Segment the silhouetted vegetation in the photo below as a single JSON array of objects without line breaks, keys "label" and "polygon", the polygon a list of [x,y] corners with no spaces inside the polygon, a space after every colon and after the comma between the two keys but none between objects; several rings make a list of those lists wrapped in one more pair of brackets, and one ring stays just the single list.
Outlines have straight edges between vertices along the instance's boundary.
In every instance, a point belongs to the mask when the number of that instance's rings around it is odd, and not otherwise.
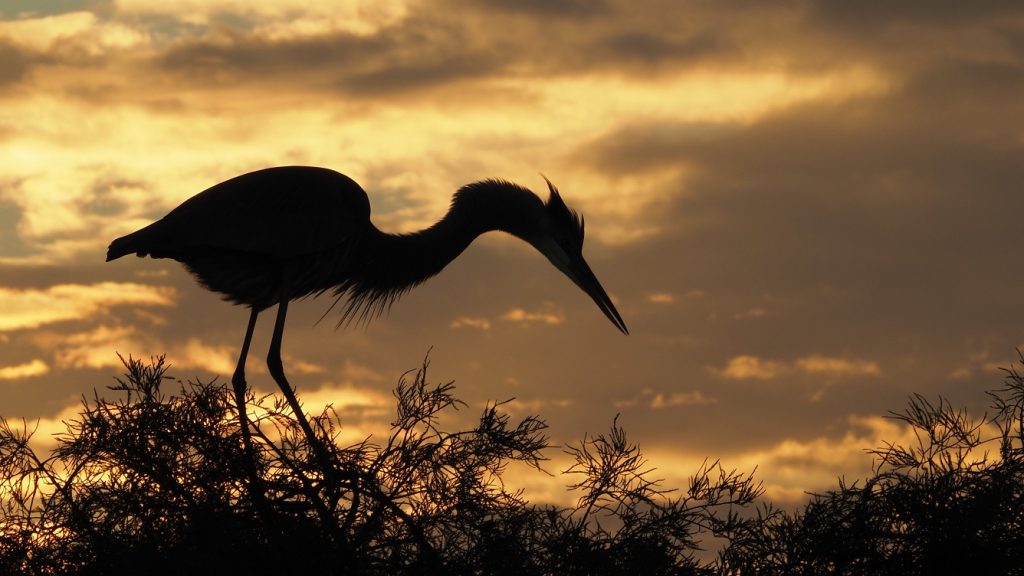
[{"label": "silhouetted vegetation", "polygon": [[162,357],[148,364],[129,359],[126,374],[112,389],[122,395],[114,402],[94,396],[47,459],[40,459],[27,444],[31,433],[4,422],[0,442],[4,506],[0,537],[0,572],[14,574],[260,574],[264,573],[389,574],[627,574],[641,567],[649,574],[700,573],[700,563],[691,556],[702,533],[734,531],[746,523],[729,508],[749,504],[760,492],[750,478],[710,465],[701,470],[688,493],[678,498],[658,488],[637,448],[618,425],[571,448],[576,507],[532,506],[502,485],[501,472],[514,460],[539,469],[547,443],[544,422],[532,416],[513,423],[498,403],[487,406],[474,429],[447,433],[438,427],[438,417],[459,405],[451,384],[427,385],[426,366],[396,387],[397,415],[388,438],[343,447],[338,443],[339,418],[329,409],[311,421],[334,466],[325,471],[287,407],[274,397],[250,398],[256,461],[246,461],[232,395],[222,383],[187,383],[176,396],[164,393],[165,369]]},{"label": "silhouetted vegetation", "polygon": [[[147,363],[128,359],[126,375],[111,387],[118,399],[90,398],[49,455],[41,458],[29,445],[30,428],[0,421],[0,574],[682,574],[1024,574],[1024,377],[1009,371],[1005,387],[992,393],[993,413],[976,420],[940,399],[937,405],[915,395],[906,410],[893,416],[916,430],[916,444],[876,448],[877,466],[872,477],[814,497],[801,512],[783,513],[766,504],[754,509],[762,489],[749,475],[706,463],[681,493],[665,489],[616,420],[609,431],[564,448],[576,463],[566,471],[575,506],[533,505],[501,482],[507,464],[520,461],[543,472],[546,424],[534,416],[514,422],[498,403],[487,406],[473,429],[449,432],[440,428],[440,416],[459,407],[452,384],[428,385],[425,366],[396,387],[397,413],[389,436],[344,446],[339,440],[340,418],[330,408],[311,421],[332,465],[326,470],[285,404],[274,396],[249,399],[255,454],[246,458],[231,390],[216,382],[179,383],[173,395],[164,391],[168,379],[162,357]],[[698,553],[716,537],[718,553]]]},{"label": "silhouetted vegetation", "polygon": [[940,398],[936,405],[920,395],[913,395],[904,411],[891,413],[892,417],[910,426],[916,440],[909,445],[890,444],[870,451],[877,457],[872,477],[849,485],[841,480],[838,489],[816,496],[797,514],[774,512],[760,515],[760,521],[747,524],[756,530],[732,541],[723,554],[723,570],[728,573],[784,575],[841,574],[923,575],[946,574],[980,574],[1003,575],[1024,574],[1024,376],[1010,368],[1003,388],[988,393],[992,401],[992,412],[976,419]]}]

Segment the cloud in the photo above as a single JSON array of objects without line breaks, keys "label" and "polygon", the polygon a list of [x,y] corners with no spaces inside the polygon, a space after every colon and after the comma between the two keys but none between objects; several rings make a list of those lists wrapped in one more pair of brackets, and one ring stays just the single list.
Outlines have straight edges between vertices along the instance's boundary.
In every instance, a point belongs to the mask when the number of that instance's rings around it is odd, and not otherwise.
[{"label": "cloud", "polygon": [[301,36],[293,34],[301,29],[276,27],[272,30],[241,30],[218,38],[203,38],[177,44],[158,57],[158,72],[169,73],[186,82],[199,76],[204,77],[208,87],[221,88],[235,87],[240,84],[259,85],[289,81],[325,92],[343,92],[350,96],[372,100],[385,96],[413,92],[495,74],[503,68],[508,56],[480,45],[482,38],[460,24],[422,13],[420,18],[405,20],[399,25],[383,27],[371,35],[339,30]]},{"label": "cloud", "polygon": [[794,363],[797,370],[814,375],[841,376],[851,375],[862,376],[879,376],[881,371],[876,361],[854,360],[816,355],[812,355],[807,357],[798,359]]},{"label": "cloud", "polygon": [[49,372],[49,366],[43,361],[39,359],[35,359],[27,363],[9,366],[0,366],[0,380],[18,380],[42,375]]},{"label": "cloud", "polygon": [[89,285],[73,284],[58,284],[45,289],[19,289],[0,287],[0,331],[7,331],[34,328],[53,323],[71,320],[83,320],[117,306],[172,306],[175,300],[175,292],[172,288],[131,283],[103,282]]},{"label": "cloud", "polygon": [[653,293],[648,293],[647,298],[648,302],[659,304],[669,304],[673,303],[675,299],[673,294],[665,292],[657,292]]},{"label": "cloud", "polygon": [[215,346],[207,344],[196,338],[188,338],[183,346],[172,348],[168,355],[170,362],[180,367],[199,368],[220,375],[230,377],[235,371],[239,350],[235,347],[228,345],[221,345]]},{"label": "cloud", "polygon": [[202,27],[241,21],[251,25],[252,29],[273,39],[298,35],[317,35],[341,30],[356,34],[369,35],[401,19],[407,13],[412,2],[405,0],[347,0],[343,2],[311,3],[298,0],[255,0],[251,1],[229,0],[183,0],[172,5],[156,0],[117,0],[117,11],[135,18],[158,16]]},{"label": "cloud", "polygon": [[344,380],[355,385],[363,385],[367,383],[380,382],[384,380],[385,376],[378,371],[370,367],[355,361],[350,358],[346,358],[341,370],[341,375]]},{"label": "cloud", "polygon": [[[371,436],[378,442],[385,442],[390,431],[389,416],[394,414],[395,400],[392,395],[370,388],[353,385],[330,384],[315,390],[304,390],[301,395],[301,402],[308,413],[318,413],[326,406],[330,405],[345,425],[338,431],[341,443],[354,443],[359,442]],[[272,393],[279,394],[276,388]]]},{"label": "cloud", "polygon": [[[118,136],[131,138],[131,129],[103,125],[114,119],[103,112],[89,115],[97,130],[108,130],[104,143],[81,140],[81,134],[68,129],[57,116],[65,114],[76,115],[74,108],[43,100],[20,101],[21,112],[33,114],[33,118],[19,118],[11,124],[17,135],[19,164],[8,169],[13,181],[0,189],[0,199],[13,205],[18,214],[14,228],[17,241],[36,257],[50,263],[81,258],[83,253],[98,253],[115,235],[105,233],[109,228],[123,234],[138,228],[152,220],[156,190],[149,179],[159,172],[145,176],[115,175],[108,162]],[[3,259],[10,263],[35,263],[31,257],[20,257],[17,253]],[[49,169],[47,163],[64,154],[60,169]],[[137,117],[138,123],[133,130],[152,124],[146,120]],[[25,131],[40,133],[30,145]],[[83,150],[71,154],[74,145],[83,145]]]},{"label": "cloud", "polygon": [[474,317],[460,316],[451,322],[450,327],[455,329],[465,327],[483,330],[489,330],[491,326],[491,322],[487,319]]},{"label": "cloud", "polygon": [[713,398],[706,397],[700,390],[668,394],[658,393],[653,395],[649,406],[653,409],[660,409],[681,406],[697,406],[711,404],[717,401]]},{"label": "cloud", "polygon": [[59,368],[86,368],[97,369],[110,367],[117,368],[123,366],[117,354],[138,356],[139,351],[146,348],[155,349],[147,345],[152,341],[134,326],[113,326],[101,325],[89,331],[65,334],[54,331],[38,332],[31,335],[30,339],[36,346],[53,351],[56,364]]},{"label": "cloud", "polygon": [[[917,440],[910,428],[888,418],[851,415],[844,418],[844,430],[837,435],[813,435],[803,438],[787,437],[774,442],[762,449],[717,453],[711,459],[719,458],[724,468],[747,473],[754,472],[754,480],[763,482],[767,499],[777,506],[796,507],[806,502],[809,492],[823,492],[836,487],[840,475],[848,480],[867,477],[872,473],[873,457],[866,451],[890,442],[912,446]],[[654,469],[652,476],[662,479],[662,487],[679,488],[687,486],[691,477],[710,456],[706,453],[678,447],[663,439],[642,444],[643,453],[650,467]],[[564,490],[565,478],[560,476],[544,477],[524,469],[510,471],[508,478],[510,485],[527,488],[532,499],[545,498],[550,502],[568,503],[571,495]],[[564,455],[553,454],[545,468],[552,470],[565,470],[570,462]]]},{"label": "cloud", "polygon": [[768,497],[776,501],[803,500],[805,491],[823,491],[836,486],[838,477],[857,478],[869,476],[874,458],[866,451],[890,443],[905,445],[915,445],[916,438],[912,429],[891,419],[877,416],[862,416],[852,415],[847,418],[847,430],[839,437],[822,436],[803,439],[787,438],[766,449],[745,453],[729,460],[739,466],[749,469],[755,466],[764,480]]},{"label": "cloud", "polygon": [[[739,96],[749,105],[778,100],[764,90],[778,93],[807,76],[808,69],[796,74],[764,74],[764,69],[785,70],[786,61],[802,51],[783,52],[795,42],[783,32],[765,33],[764,20],[792,18],[792,9],[737,11],[727,17],[713,10],[655,2],[637,4],[557,2],[510,3],[498,0],[496,6],[458,1],[388,5],[382,10],[342,9],[291,5],[243,9],[236,3],[219,2],[201,10],[176,8],[165,12],[196,22],[202,32],[181,39],[152,58],[153,74],[170,74],[200,90],[221,90],[241,86],[302,86],[306,91],[339,92],[371,104],[388,97],[432,95],[471,103],[474,89],[486,88],[507,95],[528,94],[555,81],[551,95],[566,91],[561,80],[578,76],[594,98],[608,95],[593,91],[593,81],[604,75],[615,81],[616,93],[630,92],[631,86],[618,80],[627,75],[634,81],[646,76],[665,89],[665,80],[686,73],[713,71],[689,83],[692,92],[708,98],[716,91],[720,105]],[[673,103],[675,111],[693,109],[686,91],[662,90],[661,108]],[[730,72],[742,81],[730,90],[719,76]],[[537,27],[536,18],[544,18],[544,27]],[[708,101],[694,112],[707,110]],[[218,12],[232,16],[218,18]]]},{"label": "cloud", "polygon": [[[648,217],[665,221],[663,236],[647,240],[618,264],[644,273],[640,280],[667,285],[698,281],[711,295],[704,301],[720,318],[756,303],[771,313],[739,328],[698,328],[709,341],[730,342],[721,359],[748,355],[768,366],[738,363],[734,369],[771,377],[779,368],[811,350],[875,362],[894,389],[937,386],[933,382],[961,368],[950,361],[962,357],[967,337],[1001,347],[1016,340],[1015,331],[996,315],[1021,308],[1010,287],[1024,282],[1024,270],[1006,264],[1018,256],[1004,232],[1016,228],[1024,202],[1017,183],[1024,180],[1021,138],[1008,128],[1024,118],[1018,96],[1024,85],[1019,67],[1004,61],[999,48],[984,62],[966,59],[925,59],[890,84],[889,89],[836,101],[805,102],[768,113],[749,123],[626,122],[599,140],[591,167],[609,175],[687,167],[674,184],[661,187],[660,194],[673,199]],[[895,367],[933,357],[936,372],[903,372]],[[855,369],[869,376],[870,366]]]},{"label": "cloud", "polygon": [[38,17],[25,17],[12,20],[0,20],[0,38],[20,47],[42,54],[46,54],[48,62],[73,61],[86,57],[95,57],[111,51],[130,50],[149,43],[149,38],[146,32],[120,22],[100,18],[95,14],[86,10]]},{"label": "cloud", "polygon": [[[872,473],[873,457],[866,451],[884,445],[888,442],[912,446],[916,441],[913,431],[907,426],[888,418],[873,416],[849,415],[843,419],[843,429],[837,434],[823,434],[782,438],[762,448],[715,454],[726,468],[747,472],[756,470],[755,479],[764,483],[767,499],[777,505],[787,507],[799,505],[806,501],[808,492],[821,492],[835,488],[839,477],[843,476],[849,480],[867,477]],[[659,442],[646,448],[645,452],[651,465],[656,467],[658,476],[664,478],[666,486],[686,486],[688,478],[708,455],[677,448]]]},{"label": "cloud", "polygon": [[811,355],[788,362],[773,360],[767,360],[751,355],[742,355],[731,358],[723,368],[709,368],[711,372],[723,378],[738,380],[756,379],[761,380],[771,380],[783,375],[796,374],[816,375],[832,377],[851,376],[869,376],[876,377],[881,375],[881,370],[875,361]]},{"label": "cloud", "polygon": [[1020,4],[1011,0],[984,0],[965,4],[956,2],[936,4],[926,0],[919,0],[894,3],[881,0],[870,0],[852,4],[840,1],[818,0],[809,4],[808,18],[815,24],[826,24],[838,30],[859,34],[883,31],[895,24],[917,28],[921,27],[946,26],[953,24],[961,26],[978,22],[988,23],[1005,21],[1007,15],[1020,13]]},{"label": "cloud", "polygon": [[[36,346],[52,350],[58,367],[65,369],[72,368],[86,368],[90,369],[119,368],[122,364],[118,355],[138,357],[148,351],[159,350],[165,353],[169,364],[176,368],[200,369],[229,378],[234,372],[239,351],[236,347],[229,345],[211,345],[197,338],[186,338],[184,343],[168,345],[152,334],[135,326],[123,325],[111,326],[101,325],[92,330],[69,334],[61,334],[53,331],[34,334],[31,339]],[[294,360],[287,365],[296,372],[304,374],[316,373],[321,367],[299,360]],[[255,366],[250,370],[258,372],[263,368]]]},{"label": "cloud", "polygon": [[78,402],[65,406],[57,413],[51,417],[43,418],[33,421],[26,421],[27,430],[35,431],[29,445],[39,454],[43,454],[57,447],[56,435],[65,434],[68,430],[66,423],[80,417],[82,405]]},{"label": "cloud", "polygon": [[[948,377],[955,380],[964,380],[969,379],[979,374],[988,375],[994,375],[1002,373],[1001,372],[1013,364],[1009,358],[997,359],[990,349],[983,349],[968,353],[965,358],[957,363],[954,368],[950,370]],[[1023,348],[1018,345],[1018,349]]]},{"label": "cloud", "polygon": [[496,10],[529,15],[542,18],[561,17],[590,17],[607,15],[610,8],[609,3],[604,0],[484,0],[480,2],[465,1],[458,3],[467,8],[477,8],[481,6],[488,10]]},{"label": "cloud", "polygon": [[763,360],[755,356],[742,355],[731,358],[723,369],[710,369],[715,373],[725,378],[741,380],[752,379],[767,380],[772,379],[789,370],[788,366],[784,363],[776,361]]},{"label": "cloud", "polygon": [[[299,359],[293,359],[288,357],[283,359],[283,361],[288,367],[290,372],[301,374],[321,374],[325,372],[325,368],[319,364]],[[238,355],[235,351],[234,355]]]},{"label": "cloud", "polygon": [[767,315],[769,313],[766,309],[759,307],[753,307],[745,310],[741,312],[734,314],[734,319],[742,319],[761,318]]},{"label": "cloud", "polygon": [[[4,90],[10,86],[22,80],[30,69],[34,59],[20,47],[12,44],[5,39],[0,39],[0,90]],[[1,131],[0,136],[4,136]]]},{"label": "cloud", "polygon": [[[578,142],[597,139],[615,126],[591,122],[594,117],[613,119],[644,118],[745,121],[786,105],[842,90],[843,71],[810,77],[765,69],[693,69],[685,56],[663,77],[622,79],[633,64],[608,60],[629,46],[641,54],[706,37],[711,32],[649,27],[664,22],[658,6],[627,7],[609,3],[607,10],[631,16],[619,24],[593,18],[584,25],[570,17],[549,24],[574,34],[554,34],[506,11],[470,10],[481,23],[470,25],[468,15],[418,4],[394,3],[379,9],[362,3],[318,7],[225,1],[164,7],[155,2],[123,2],[101,12],[78,12],[10,21],[9,35],[40,46],[88,45],[82,53],[104,52],[86,62],[61,52],[29,78],[34,96],[8,103],[8,129],[16,136],[10,171],[22,183],[6,197],[18,209],[17,241],[31,252],[22,262],[64,262],[101,248],[109,239],[142,226],[190,195],[242,171],[277,163],[343,165],[352,175],[385,174],[411,181],[400,190],[385,189],[374,197],[375,216],[401,220],[403,227],[422,224],[448,201],[440,192],[494,170],[535,176],[538,167],[560,165]],[[632,183],[579,169],[570,171],[592,226],[591,238],[620,245],[665,233],[665,228],[648,216],[662,208],[661,175],[639,173]],[[377,209],[384,197],[408,191],[414,191],[401,214]],[[326,125],[347,145],[338,149],[309,144]],[[327,30],[304,24],[289,32],[270,29],[298,22],[337,22]],[[343,22],[370,21],[366,30],[345,29]],[[611,48],[603,55],[588,47],[609,40]],[[71,129],[88,117],[90,130]],[[461,151],[472,148],[474,169]],[[489,28],[508,31],[497,36],[481,32]],[[369,190],[382,183],[360,179]],[[222,109],[226,99],[233,103],[230,115]],[[420,129],[410,134],[409,117]],[[395,116],[390,105],[407,111]]]},{"label": "cloud", "polygon": [[500,316],[501,320],[524,325],[528,325],[538,323],[549,325],[558,325],[564,322],[565,316],[563,312],[550,303],[545,305],[543,309],[538,311],[530,311],[520,308],[514,308],[509,310]]},{"label": "cloud", "polygon": [[514,416],[521,416],[541,414],[550,410],[563,410],[571,407],[577,404],[577,400],[570,398],[541,398],[523,399],[517,397],[502,405],[502,409]]},{"label": "cloud", "polygon": [[[92,331],[70,335],[54,342],[58,365],[64,368],[119,368],[122,364],[117,354],[125,356],[136,355],[144,350],[162,350],[166,355],[168,363],[177,369],[200,369],[229,379],[235,371],[239,350],[233,345],[211,345],[197,338],[187,338],[184,343],[168,346],[132,327],[127,326],[111,327],[101,326]],[[286,366],[298,373],[305,374],[316,373],[319,367],[300,360],[294,360]],[[247,372],[261,372],[263,367],[254,364]]]},{"label": "cloud", "polygon": [[612,405],[620,409],[640,406],[655,410],[685,406],[700,406],[718,403],[716,398],[707,396],[700,390],[692,390],[677,392],[667,392],[657,391],[649,387],[641,390],[639,394],[626,400],[615,400]]}]

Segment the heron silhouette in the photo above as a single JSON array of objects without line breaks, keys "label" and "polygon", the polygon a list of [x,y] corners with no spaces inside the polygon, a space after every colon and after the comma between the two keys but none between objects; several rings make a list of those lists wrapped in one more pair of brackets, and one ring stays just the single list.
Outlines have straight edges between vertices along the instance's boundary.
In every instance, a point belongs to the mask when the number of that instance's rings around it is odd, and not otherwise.
[{"label": "heron silhouette", "polygon": [[250,447],[245,401],[247,386],[243,370],[259,312],[278,304],[277,315],[267,359],[269,369],[315,449],[318,443],[286,378],[280,355],[288,301],[333,290],[336,304],[343,302],[340,323],[354,320],[369,321],[387,309],[401,295],[442,270],[484,232],[505,231],[531,244],[565,275],[591,297],[608,319],[624,334],[629,334],[625,323],[583,257],[584,223],[580,216],[566,206],[555,187],[547,180],[550,195],[546,203],[526,188],[504,180],[488,179],[464,186],[455,193],[448,213],[433,226],[411,234],[388,234],[377,229],[370,220],[370,205],[366,193],[355,181],[336,171],[318,167],[288,166],[265,169],[237,176],[191,197],[160,220],[110,243],[107,262],[129,254],[173,259],[182,263],[205,288],[222,294],[225,299],[252,309],[232,383],[246,446]]}]

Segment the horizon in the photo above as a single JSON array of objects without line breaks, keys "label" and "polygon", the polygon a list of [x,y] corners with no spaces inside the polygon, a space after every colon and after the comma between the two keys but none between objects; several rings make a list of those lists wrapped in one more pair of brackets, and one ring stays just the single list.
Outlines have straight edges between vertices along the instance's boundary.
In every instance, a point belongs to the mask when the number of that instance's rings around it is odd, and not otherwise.
[{"label": "horizon", "polygon": [[[283,347],[285,370],[308,410],[335,403],[352,439],[388,429],[398,377],[430,354],[433,381],[454,381],[470,422],[487,401],[508,399],[513,415],[540,414],[559,445],[608,428],[616,415],[668,487],[682,486],[706,457],[758,475],[772,501],[783,504],[871,472],[870,448],[904,439],[909,429],[885,417],[915,392],[981,413],[1024,343],[1015,236],[1024,209],[1020,87],[1024,84],[1024,10],[1002,1],[960,5],[812,2],[767,6],[662,2],[357,2],[312,7],[298,1],[161,3],[144,0],[66,1],[39,8],[28,2],[0,2],[0,140],[5,162],[0,186],[0,417],[42,419],[41,431],[54,430],[94,388],[102,391],[122,371],[116,353],[144,358],[166,353],[174,377],[230,380],[249,313],[200,288],[176,261],[129,258],[103,263],[108,242],[156,220],[187,198],[228,178],[264,167],[292,164],[324,166],[350,176],[369,193],[373,223],[385,231],[411,232],[439,220],[459,186],[488,178],[505,178],[546,197],[543,173],[588,223],[584,254],[631,331],[623,337],[584,294],[528,245],[501,233],[483,236],[447,268],[367,326],[334,327],[327,297],[292,303]],[[272,320],[262,314],[247,364],[249,386],[258,393],[277,391],[264,363]],[[556,497],[560,484],[524,477],[531,498]]]}]

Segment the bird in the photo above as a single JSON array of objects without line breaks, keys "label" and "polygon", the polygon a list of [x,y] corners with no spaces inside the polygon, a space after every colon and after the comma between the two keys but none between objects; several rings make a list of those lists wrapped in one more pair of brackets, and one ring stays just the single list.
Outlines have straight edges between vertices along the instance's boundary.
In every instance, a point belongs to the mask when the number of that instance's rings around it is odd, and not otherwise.
[{"label": "bird", "polygon": [[342,303],[340,322],[370,321],[388,309],[400,296],[441,271],[482,234],[492,231],[504,231],[530,244],[595,302],[604,315],[624,334],[630,333],[613,303],[583,257],[584,219],[564,203],[556,187],[546,178],[549,194],[546,202],[527,188],[502,179],[485,179],[461,187],[455,192],[446,215],[437,223],[416,233],[394,234],[381,231],[371,222],[369,196],[354,180],[332,169],[307,166],[279,166],[246,173],[215,185],[191,197],[156,222],[111,242],[105,258],[108,262],[130,254],[177,260],[207,289],[222,295],[223,299],[250,308],[249,320],[232,381],[246,445],[249,441],[244,405],[246,390],[245,365],[258,314],[277,304],[278,309],[266,365],[283,392],[310,442],[317,443],[284,372],[280,353],[289,301],[333,291],[334,304]]}]

